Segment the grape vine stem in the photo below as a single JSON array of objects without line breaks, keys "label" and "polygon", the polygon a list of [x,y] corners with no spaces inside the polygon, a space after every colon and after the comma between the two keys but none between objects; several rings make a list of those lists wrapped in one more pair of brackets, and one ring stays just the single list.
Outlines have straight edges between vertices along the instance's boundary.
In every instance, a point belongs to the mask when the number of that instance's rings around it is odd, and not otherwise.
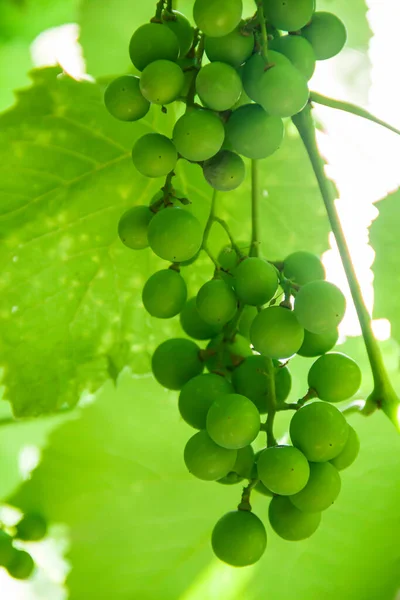
[{"label": "grape vine stem", "polygon": [[263,0],[256,0],[258,21],[260,26],[261,34],[261,53],[267,65],[269,64],[268,55],[268,38],[265,19],[264,10]]},{"label": "grape vine stem", "polygon": [[362,414],[370,414],[377,408],[382,408],[400,432],[400,402],[393,388],[387,373],[379,346],[373,334],[371,318],[365,304],[346,240],[335,205],[336,198],[334,188],[325,173],[323,160],[318,148],[316,137],[316,131],[309,103],[302,112],[292,117],[293,122],[298,130],[306,149],[316,176],[334,236],[336,240],[359,320],[374,380],[374,388],[367,400]]},{"label": "grape vine stem", "polygon": [[399,135],[400,135],[400,130],[380,119],[361,107],[351,103],[330,98],[322,95],[315,92],[311,92],[310,97],[311,102],[312,102],[349,113],[353,114],[360,117],[375,123]]},{"label": "grape vine stem", "polygon": [[212,196],[209,217],[206,224],[203,236],[202,248],[207,254],[217,270],[220,268],[217,261],[212,254],[209,249],[208,244],[208,238],[213,224],[215,219],[215,212],[217,196],[217,190],[214,190]]}]

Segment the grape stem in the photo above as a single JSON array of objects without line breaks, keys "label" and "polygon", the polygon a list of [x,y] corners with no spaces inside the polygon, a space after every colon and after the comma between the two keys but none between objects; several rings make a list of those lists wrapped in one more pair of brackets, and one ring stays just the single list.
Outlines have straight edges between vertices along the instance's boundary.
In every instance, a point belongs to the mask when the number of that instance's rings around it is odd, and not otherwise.
[{"label": "grape stem", "polygon": [[269,62],[268,57],[268,38],[265,19],[263,1],[261,0],[256,0],[258,20],[260,26],[261,32],[261,53],[264,59],[267,66]]},{"label": "grape stem", "polygon": [[307,105],[303,111],[291,118],[298,130],[306,149],[316,176],[331,226],[332,231],[335,237],[360,324],[370,364],[374,382],[374,388],[363,409],[363,414],[371,414],[377,408],[382,408],[399,432],[400,430],[400,402],[393,388],[387,373],[379,346],[373,334],[371,318],[365,304],[346,240],[335,205],[336,198],[334,188],[325,173],[323,160],[318,149],[316,137],[316,131],[311,111],[311,106]]},{"label": "grape stem", "polygon": [[378,118],[363,108],[351,103],[330,98],[317,93],[318,92],[311,92],[310,97],[311,102],[313,102],[332,108],[353,114],[360,117],[375,123],[399,135],[400,135],[400,130],[396,128],[384,121]]},{"label": "grape stem", "polygon": [[256,257],[259,255],[260,239],[259,197],[259,186],[258,161],[252,159],[251,164],[251,210],[252,232],[251,243],[250,256]]},{"label": "grape stem", "polygon": [[232,249],[235,251],[239,258],[243,258],[243,254],[238,246],[235,241],[227,223],[222,219],[220,217],[214,216],[213,220],[221,225],[225,231],[229,239]]},{"label": "grape stem", "polygon": [[157,4],[156,5],[156,11],[155,15],[151,20],[151,22],[156,23],[162,23],[162,15],[164,7],[165,1],[166,0],[158,0]]},{"label": "grape stem", "polygon": [[238,506],[238,510],[247,511],[251,511],[252,509],[250,502],[250,499],[251,493],[255,486],[259,483],[259,479],[252,479],[247,487],[243,488],[243,490],[241,500]]},{"label": "grape stem", "polygon": [[354,400],[347,404],[347,405],[340,409],[342,413],[346,415],[354,413],[365,414],[363,413],[365,406],[365,401],[363,400]]},{"label": "grape stem", "polygon": [[214,265],[216,270],[219,270],[219,265],[217,261],[210,251],[208,247],[208,240],[209,236],[215,217],[215,212],[217,196],[217,190],[214,190],[212,196],[209,217],[206,224],[203,236],[202,248],[209,257],[211,261],[212,261]]}]

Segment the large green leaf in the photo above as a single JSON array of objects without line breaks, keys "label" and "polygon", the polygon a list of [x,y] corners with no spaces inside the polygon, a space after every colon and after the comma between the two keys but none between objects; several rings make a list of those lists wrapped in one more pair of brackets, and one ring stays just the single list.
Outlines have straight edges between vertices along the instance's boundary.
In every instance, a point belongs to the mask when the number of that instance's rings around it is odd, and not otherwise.
[{"label": "large green leaf", "polygon": [[[226,511],[234,508],[240,493],[240,486],[228,487],[198,481],[187,474],[182,459],[182,449],[191,430],[179,420],[174,394],[167,393],[147,378],[135,379],[126,371],[120,377],[117,389],[108,383],[98,396],[96,403],[84,409],[81,419],[66,424],[53,434],[41,464],[13,501],[23,509],[42,511],[52,521],[65,523],[70,527],[71,547],[68,557],[73,566],[67,582],[70,589],[70,600],[99,599],[127,600],[133,598],[173,600],[240,600],[292,600],[294,596],[299,600],[338,600],[392,600],[400,583],[399,515],[400,489],[399,438],[383,414],[367,418],[353,416],[352,423],[359,431],[362,447],[359,459],[343,476],[343,488],[339,500],[323,517],[321,527],[312,539],[298,543],[288,543],[277,538],[268,527],[269,542],[266,555],[258,566],[241,571],[221,566],[212,558],[209,536],[215,520]],[[268,499],[254,496],[254,509],[266,523]]]},{"label": "large green leaf", "polygon": [[400,315],[398,298],[400,293],[400,274],[398,266],[400,214],[399,206],[400,198],[400,191],[395,191],[377,204],[379,215],[370,228],[370,238],[371,244],[376,254],[373,266],[375,297],[374,314],[375,318],[386,318],[390,320],[392,328],[392,335],[400,343]]},{"label": "large green leaf", "polygon": [[[1,178],[0,235],[3,241],[0,252],[2,294],[0,300],[1,329],[0,344],[5,361],[5,384],[17,415],[36,414],[54,409],[65,403],[74,404],[83,389],[93,389],[128,364],[138,373],[149,372],[149,355],[159,341],[178,332],[177,320],[159,322],[146,316],[141,305],[141,290],[148,275],[165,263],[155,258],[150,251],[131,252],[120,243],[116,233],[119,216],[127,206],[148,202],[152,195],[163,183],[159,180],[146,180],[135,171],[130,160],[131,147],[137,136],[154,129],[170,134],[174,118],[173,109],[166,115],[156,109],[140,124],[120,124],[108,115],[102,103],[102,87],[89,83],[78,83],[50,69],[34,73],[35,86],[20,94],[18,105],[0,118],[0,154],[2,159]],[[278,257],[295,248],[306,248],[319,252],[327,246],[327,228],[315,186],[310,180],[308,160],[299,147],[298,139],[289,134],[282,150],[274,157],[260,164],[264,195],[271,194],[263,204],[263,231],[266,251]],[[208,214],[211,192],[197,165],[179,165],[177,184],[192,201],[190,209],[205,224]],[[226,194],[221,203],[221,213],[236,223],[237,235],[248,234],[249,227],[242,220],[248,215],[249,187],[247,183],[234,195]],[[203,257],[186,271],[192,294],[212,274],[210,263]],[[213,237],[215,245],[225,244],[227,237],[216,227]],[[299,220],[307,207],[307,221],[300,225]],[[297,192],[298,183],[304,175],[305,181]],[[237,214],[243,222],[239,232]],[[283,233],[277,237],[278,227]]]}]

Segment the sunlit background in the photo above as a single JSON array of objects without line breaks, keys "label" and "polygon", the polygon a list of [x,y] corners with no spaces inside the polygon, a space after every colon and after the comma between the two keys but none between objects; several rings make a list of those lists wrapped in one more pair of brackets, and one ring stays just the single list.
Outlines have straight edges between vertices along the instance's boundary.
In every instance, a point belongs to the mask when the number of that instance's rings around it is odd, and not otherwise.
[{"label": "sunlit background", "polygon": [[[324,130],[318,134],[321,148],[329,163],[328,173],[336,182],[340,195],[337,205],[366,301],[371,311],[373,306],[372,270],[374,252],[368,244],[368,227],[379,211],[374,203],[400,185],[400,141],[396,135],[362,119],[328,108],[318,107],[317,112]],[[396,64],[400,48],[398,32],[400,9],[398,0],[368,0],[369,11],[368,18],[373,35],[369,50],[369,58],[371,65],[371,85],[368,91],[358,85],[356,75],[350,83],[344,75],[365,69],[366,56],[348,49],[335,59],[318,64],[310,87],[323,94],[360,103],[381,118],[400,128],[400,87]],[[51,540],[33,544],[28,548],[40,568],[32,583],[21,583],[7,577],[5,570],[0,570],[0,596],[2,600],[61,600],[67,596],[62,584],[68,568],[61,556],[66,544],[64,532],[55,530]],[[86,69],[79,41],[79,27],[73,23],[42,32],[31,45],[32,62],[37,66],[59,65],[75,79],[91,79]],[[252,569],[237,571],[213,562],[180,600],[227,600],[240,597],[252,575]],[[347,294],[349,308],[340,329],[343,336],[359,336],[360,330],[334,240],[330,239],[332,247],[324,256],[328,279],[340,286]],[[34,448],[27,448],[20,456],[21,472],[28,474],[38,461],[38,455]],[[390,323],[384,319],[374,322],[374,332],[381,341],[390,337]],[[7,508],[0,516],[7,523],[13,523],[18,516]]]}]

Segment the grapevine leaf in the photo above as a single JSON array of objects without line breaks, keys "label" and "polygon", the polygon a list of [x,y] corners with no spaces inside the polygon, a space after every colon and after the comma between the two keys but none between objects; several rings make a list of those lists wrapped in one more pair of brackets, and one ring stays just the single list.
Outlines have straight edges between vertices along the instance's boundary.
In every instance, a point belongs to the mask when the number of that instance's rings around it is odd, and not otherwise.
[{"label": "grapevine leaf", "polygon": [[[398,458],[400,440],[382,415],[366,418],[355,415],[351,421],[361,437],[361,453],[356,463],[344,473],[342,494],[333,507],[323,515],[321,527],[312,539],[294,544],[278,539],[267,524],[269,540],[266,554],[259,565],[246,571],[245,581],[242,571],[222,567],[212,557],[209,538],[214,523],[223,513],[234,508],[241,490],[240,486],[221,486],[196,480],[186,472],[182,458],[183,446],[191,431],[178,417],[175,394],[165,392],[148,378],[134,379],[127,370],[119,378],[117,389],[109,382],[98,395],[97,401],[84,409],[80,419],[64,424],[54,433],[40,465],[12,501],[23,510],[41,511],[52,521],[65,523],[69,526],[71,547],[68,557],[73,567],[67,582],[71,600],[81,600],[88,597],[121,600],[138,597],[146,599],[211,598],[216,581],[228,581],[229,585],[218,588],[218,600],[261,600],[268,597],[291,600],[295,588],[298,600],[335,600],[339,596],[345,600],[393,600],[398,583],[400,521],[397,510],[400,500],[400,468]],[[254,511],[267,523],[268,499],[254,494]]]},{"label": "grapevine leaf", "polygon": [[375,295],[374,318],[386,318],[391,322],[393,338],[400,342],[400,323],[398,305],[398,299],[400,292],[400,273],[398,267],[398,233],[400,225],[400,213],[399,209],[400,189],[378,202],[379,217],[372,224],[370,230],[370,238],[371,244],[376,254],[373,266]]}]

